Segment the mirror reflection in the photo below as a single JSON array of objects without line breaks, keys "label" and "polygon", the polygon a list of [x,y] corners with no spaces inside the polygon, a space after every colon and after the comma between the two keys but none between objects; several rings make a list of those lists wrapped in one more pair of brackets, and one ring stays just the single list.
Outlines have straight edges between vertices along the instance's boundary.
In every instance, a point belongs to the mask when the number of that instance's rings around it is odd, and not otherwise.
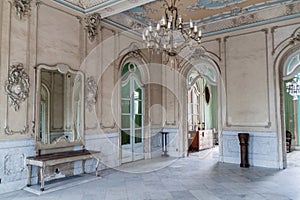
[{"label": "mirror reflection", "polygon": [[40,128],[40,141],[45,144],[52,144],[60,141],[64,141],[72,142],[80,140],[83,129],[83,85],[83,74],[78,71],[74,71],[68,68],[68,66],[63,65],[56,67],[40,66],[39,70],[40,80],[40,110],[39,108]]}]

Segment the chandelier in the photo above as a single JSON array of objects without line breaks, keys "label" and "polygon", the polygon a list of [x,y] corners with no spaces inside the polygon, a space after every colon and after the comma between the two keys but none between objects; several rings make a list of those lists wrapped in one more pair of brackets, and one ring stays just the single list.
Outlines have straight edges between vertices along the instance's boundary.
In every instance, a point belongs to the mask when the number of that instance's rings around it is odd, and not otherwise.
[{"label": "chandelier", "polygon": [[158,52],[163,52],[170,56],[176,56],[181,49],[188,44],[190,45],[197,44],[201,44],[202,33],[200,29],[195,25],[191,19],[188,28],[185,28],[183,24],[183,20],[182,16],[178,14],[178,10],[175,4],[176,4],[177,0],[169,0],[171,1],[164,0],[165,12],[161,19],[156,25],[157,26],[153,28],[151,24],[145,28],[143,32],[142,37],[148,49],[155,50]]},{"label": "chandelier", "polygon": [[290,94],[292,97],[293,95],[293,100],[298,100],[298,96],[300,95],[300,80],[299,75],[296,75],[292,80],[291,82],[287,82],[286,85],[286,92]]}]

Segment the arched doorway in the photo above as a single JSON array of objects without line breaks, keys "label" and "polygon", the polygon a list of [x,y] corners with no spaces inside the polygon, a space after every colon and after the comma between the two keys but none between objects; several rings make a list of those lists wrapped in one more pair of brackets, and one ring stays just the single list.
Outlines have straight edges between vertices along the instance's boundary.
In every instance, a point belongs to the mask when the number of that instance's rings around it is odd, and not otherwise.
[{"label": "arched doorway", "polygon": [[218,95],[217,78],[216,73],[213,67],[206,62],[201,63],[191,67],[187,75],[187,130],[188,134],[187,135],[188,151],[191,152],[203,150],[213,148],[214,146],[219,144],[218,127]]},{"label": "arched doorway", "polygon": [[300,141],[299,143],[300,133],[300,100],[299,102],[300,94],[300,49],[288,56],[284,63],[283,68],[283,74],[282,78],[283,82],[283,87],[284,109],[284,114],[285,130],[286,136],[285,138],[286,152],[290,152],[294,149],[299,149]]},{"label": "arched doorway", "polygon": [[139,160],[144,158],[144,94],[144,87],[141,81],[141,73],[136,63],[132,62],[126,62],[122,69],[121,92],[121,145],[122,163],[124,163]]}]

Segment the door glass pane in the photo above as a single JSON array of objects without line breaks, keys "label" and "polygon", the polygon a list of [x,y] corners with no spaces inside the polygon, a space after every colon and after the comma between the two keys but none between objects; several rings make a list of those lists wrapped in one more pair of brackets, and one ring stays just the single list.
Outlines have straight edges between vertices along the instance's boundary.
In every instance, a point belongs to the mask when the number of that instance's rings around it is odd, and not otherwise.
[{"label": "door glass pane", "polygon": [[139,128],[142,127],[142,115],[135,115],[135,127]]},{"label": "door glass pane", "polygon": [[130,97],[130,83],[129,81],[126,85],[122,86],[122,98],[126,98],[129,99]]},{"label": "door glass pane", "polygon": [[129,63],[127,63],[123,68],[122,73],[122,77],[125,77],[129,71],[128,72],[128,67]]},{"label": "door glass pane", "polygon": [[121,141],[122,145],[129,144],[130,144],[130,130],[121,130],[121,135],[122,133],[121,137]]},{"label": "door glass pane", "polygon": [[140,88],[139,87],[135,82],[135,94],[134,98],[137,100],[142,100],[142,89]]},{"label": "door glass pane", "polygon": [[129,114],[130,112],[130,100],[122,100],[122,113],[125,113]]},{"label": "door glass pane", "polygon": [[142,141],[142,129],[135,129],[135,143],[141,143]]},{"label": "door glass pane", "polygon": [[121,124],[122,128],[121,126],[122,129],[128,128],[129,130],[130,126],[130,115],[126,115],[122,114]]},{"label": "door glass pane", "polygon": [[134,108],[134,114],[141,114],[142,112],[142,102],[137,100],[135,100],[134,103],[133,107],[134,106],[133,110]]}]

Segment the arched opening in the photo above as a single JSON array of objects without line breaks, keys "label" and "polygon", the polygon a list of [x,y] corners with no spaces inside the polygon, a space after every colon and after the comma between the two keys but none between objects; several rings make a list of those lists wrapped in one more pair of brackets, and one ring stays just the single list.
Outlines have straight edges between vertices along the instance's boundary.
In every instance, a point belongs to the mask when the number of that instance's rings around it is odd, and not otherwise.
[{"label": "arched opening", "polygon": [[144,106],[144,87],[141,81],[142,76],[137,63],[128,61],[124,65],[122,69],[121,78],[121,128],[121,145],[122,163],[130,162],[142,159],[144,158],[144,115],[145,111]]},{"label": "arched opening", "polygon": [[188,152],[190,156],[192,152],[193,153],[208,149],[212,149],[219,146],[219,138],[218,131],[219,127],[218,114],[218,93],[217,74],[213,66],[209,62],[203,61],[204,62],[198,61],[199,63],[192,66],[187,74],[187,118],[187,138]]},{"label": "arched opening", "polygon": [[284,125],[285,131],[285,141],[284,141],[286,149],[284,149],[287,153],[291,152],[295,149],[299,149],[300,143],[299,139],[300,137],[300,103],[299,99],[300,93],[300,51],[298,50],[288,56],[284,63],[283,68],[283,74],[282,78],[283,84],[283,90],[284,112],[284,121],[285,127]]}]

